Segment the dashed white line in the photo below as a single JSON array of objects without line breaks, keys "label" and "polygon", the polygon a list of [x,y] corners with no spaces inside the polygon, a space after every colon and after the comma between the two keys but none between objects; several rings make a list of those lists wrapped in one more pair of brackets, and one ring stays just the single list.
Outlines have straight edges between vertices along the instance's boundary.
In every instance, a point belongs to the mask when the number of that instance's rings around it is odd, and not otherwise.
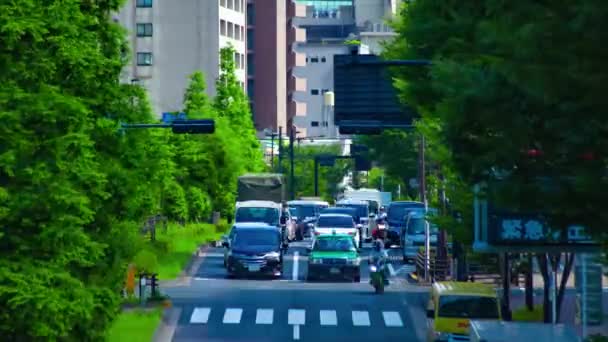
[{"label": "dashed white line", "polygon": [[227,309],[226,309],[224,314],[223,321],[224,324],[239,324],[241,319],[243,310],[239,308],[229,308]]},{"label": "dashed white line", "polygon": [[190,319],[190,323],[197,324],[206,324],[208,321],[210,313],[210,308],[195,308],[192,314]]},{"label": "dashed white line", "polygon": [[369,326],[371,325],[369,315],[370,314],[366,311],[352,311],[352,317],[353,325],[356,326]]},{"label": "dashed white line", "polygon": [[387,266],[389,270],[391,276],[395,276],[396,273],[394,269],[392,264],[390,263],[388,263]]},{"label": "dashed white line", "polygon": [[398,312],[390,311],[386,311],[388,312],[382,312],[385,324],[388,327],[402,327],[403,325],[400,315]]},{"label": "dashed white line", "polygon": [[295,340],[299,340],[300,338],[300,326],[298,325],[294,325],[293,328],[293,339]]},{"label": "dashed white line", "polygon": [[320,310],[320,324],[323,326],[336,326],[337,324],[337,315],[335,310]]},{"label": "dashed white line", "polygon": [[295,251],[293,257],[292,279],[292,280],[296,280],[298,279],[299,263],[299,252],[297,251]]}]

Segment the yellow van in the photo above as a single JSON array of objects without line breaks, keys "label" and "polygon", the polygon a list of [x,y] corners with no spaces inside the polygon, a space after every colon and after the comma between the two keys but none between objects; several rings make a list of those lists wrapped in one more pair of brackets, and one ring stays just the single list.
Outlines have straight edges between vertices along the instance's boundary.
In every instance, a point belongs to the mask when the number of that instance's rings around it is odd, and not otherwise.
[{"label": "yellow van", "polygon": [[432,285],[431,295],[427,307],[427,321],[428,341],[469,341],[469,320],[501,320],[501,311],[497,291],[490,285],[468,282],[437,282]]}]

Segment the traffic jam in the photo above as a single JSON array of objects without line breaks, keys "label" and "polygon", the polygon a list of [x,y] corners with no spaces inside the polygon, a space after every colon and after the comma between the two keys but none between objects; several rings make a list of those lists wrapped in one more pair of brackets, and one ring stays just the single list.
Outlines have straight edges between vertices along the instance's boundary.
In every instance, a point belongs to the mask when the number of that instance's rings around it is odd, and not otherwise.
[{"label": "traffic jam", "polygon": [[244,279],[255,277],[282,278],[284,271],[284,260],[291,250],[299,248],[307,260],[306,281],[344,281],[361,282],[363,271],[369,276],[369,282],[377,293],[383,293],[385,286],[390,284],[389,278],[394,271],[389,261],[396,259],[405,264],[411,264],[418,250],[427,242],[436,244],[438,228],[429,223],[426,215],[433,212],[419,202],[399,201],[391,202],[390,194],[373,189],[345,190],[343,197],[331,204],[319,198],[303,198],[285,202],[283,183],[280,175],[260,175],[248,175],[240,177],[234,222],[228,234],[224,235],[221,243],[224,248],[224,265],[227,277]]}]

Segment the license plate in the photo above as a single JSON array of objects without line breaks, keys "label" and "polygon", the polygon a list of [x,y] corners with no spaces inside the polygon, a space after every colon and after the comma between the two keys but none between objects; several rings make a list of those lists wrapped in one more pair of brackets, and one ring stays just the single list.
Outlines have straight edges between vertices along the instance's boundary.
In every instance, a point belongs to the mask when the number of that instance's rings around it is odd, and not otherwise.
[{"label": "license plate", "polygon": [[249,265],[248,268],[249,271],[254,272],[259,271],[260,269],[260,265]]},{"label": "license plate", "polygon": [[330,271],[330,273],[334,274],[338,274],[340,273],[340,269],[338,268],[331,268]]}]

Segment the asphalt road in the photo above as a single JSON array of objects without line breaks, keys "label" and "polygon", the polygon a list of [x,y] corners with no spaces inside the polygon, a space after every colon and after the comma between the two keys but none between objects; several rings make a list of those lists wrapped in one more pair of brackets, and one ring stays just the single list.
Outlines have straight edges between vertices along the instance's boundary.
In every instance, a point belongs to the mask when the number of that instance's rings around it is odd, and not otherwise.
[{"label": "asphalt road", "polygon": [[[391,284],[383,295],[375,295],[370,284],[366,261],[361,264],[361,282],[337,281],[306,283],[307,261],[306,242],[291,243],[288,253],[284,258],[284,268],[282,277],[278,279],[228,279],[223,264],[223,248],[207,248],[200,256],[200,265],[188,286],[171,288],[164,290],[172,297],[173,305],[182,309],[173,340],[178,342],[193,341],[316,341],[366,341],[375,340],[422,341],[424,336],[425,317],[423,306],[428,291],[407,284],[405,278],[412,266],[402,264],[398,250],[391,250]],[[361,252],[364,260],[369,253],[369,245]]]}]

